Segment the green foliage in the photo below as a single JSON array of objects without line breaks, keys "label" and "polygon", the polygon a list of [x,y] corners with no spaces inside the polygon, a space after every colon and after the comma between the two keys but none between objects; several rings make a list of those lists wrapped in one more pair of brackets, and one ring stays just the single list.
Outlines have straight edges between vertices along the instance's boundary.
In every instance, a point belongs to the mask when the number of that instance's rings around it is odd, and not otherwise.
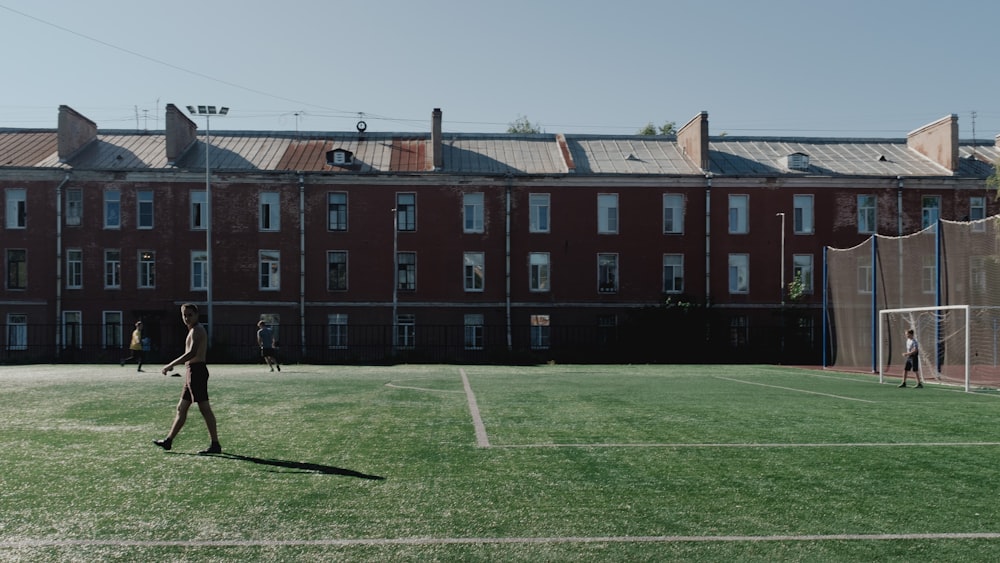
[{"label": "green foliage", "polygon": [[543,133],[544,131],[539,123],[533,123],[525,116],[519,115],[517,119],[509,123],[507,133],[512,134],[532,134]]},{"label": "green foliage", "polygon": [[676,135],[676,125],[674,121],[668,121],[658,128],[651,122],[649,122],[635,134],[643,136],[668,135]]},{"label": "green foliage", "polygon": [[786,294],[789,300],[793,301],[797,301],[801,299],[805,292],[805,284],[802,277],[801,272],[797,272],[792,280],[787,285]]}]

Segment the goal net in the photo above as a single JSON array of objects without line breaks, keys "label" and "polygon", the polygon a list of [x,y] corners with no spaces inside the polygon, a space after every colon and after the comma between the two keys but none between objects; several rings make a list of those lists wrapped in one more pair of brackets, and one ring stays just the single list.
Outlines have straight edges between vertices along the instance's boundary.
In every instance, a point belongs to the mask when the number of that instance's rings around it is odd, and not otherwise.
[{"label": "goal net", "polygon": [[971,386],[1000,388],[1000,353],[1000,219],[1000,215],[976,221],[939,221],[921,231],[901,237],[874,235],[858,246],[846,249],[827,248],[825,254],[824,330],[828,331],[825,364],[840,370],[902,375],[905,329],[913,328],[921,345],[921,371],[931,382],[935,378]]}]

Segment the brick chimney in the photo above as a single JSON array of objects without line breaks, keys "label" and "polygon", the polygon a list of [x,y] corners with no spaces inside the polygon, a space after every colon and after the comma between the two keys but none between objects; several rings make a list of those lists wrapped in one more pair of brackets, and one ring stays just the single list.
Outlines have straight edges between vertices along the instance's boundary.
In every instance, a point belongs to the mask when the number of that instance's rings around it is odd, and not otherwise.
[{"label": "brick chimney", "polygon": [[166,108],[165,125],[165,143],[167,162],[172,166],[197,139],[197,125],[181,110],[173,104],[168,104]]},{"label": "brick chimney", "polygon": [[94,122],[80,114],[68,106],[60,104],[58,119],[57,146],[57,153],[60,162],[66,162],[84,147],[97,139],[97,126]]},{"label": "brick chimney", "polygon": [[953,172],[958,169],[959,147],[958,118],[957,114],[952,114],[909,133],[907,137],[907,147],[913,150]]},{"label": "brick chimney", "polygon": [[689,158],[706,173],[710,169],[709,156],[709,124],[707,111],[702,111],[681,128],[677,133],[677,141],[680,147]]},{"label": "brick chimney", "polygon": [[438,171],[443,170],[442,122],[442,112],[440,108],[433,108],[432,115],[431,148],[433,161],[433,170]]}]

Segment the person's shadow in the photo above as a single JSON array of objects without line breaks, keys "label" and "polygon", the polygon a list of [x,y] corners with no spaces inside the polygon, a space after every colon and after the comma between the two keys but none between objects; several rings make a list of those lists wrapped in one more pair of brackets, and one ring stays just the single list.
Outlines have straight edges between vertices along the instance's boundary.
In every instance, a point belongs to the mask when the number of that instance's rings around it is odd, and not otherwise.
[{"label": "person's shadow", "polygon": [[208,456],[252,463],[259,465],[290,469],[296,472],[346,476],[372,480],[385,480],[384,476],[370,475],[348,469],[314,463],[262,458],[225,452],[220,454],[208,454]]}]

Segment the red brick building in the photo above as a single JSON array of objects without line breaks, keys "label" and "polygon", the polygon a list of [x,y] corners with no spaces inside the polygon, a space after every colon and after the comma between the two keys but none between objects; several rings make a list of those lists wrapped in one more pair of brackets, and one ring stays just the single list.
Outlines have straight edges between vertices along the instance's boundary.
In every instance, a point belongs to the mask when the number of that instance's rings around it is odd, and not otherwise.
[{"label": "red brick building", "polygon": [[[432,112],[429,134],[218,132],[210,133],[206,179],[206,140],[190,117],[168,104],[164,131],[99,131],[96,124],[64,105],[55,130],[0,129],[0,179],[5,283],[0,293],[4,361],[117,361],[134,320],[143,320],[155,350],[171,357],[182,347],[178,304],[197,302],[211,330],[213,361],[256,360],[255,325],[262,318],[275,325],[286,361],[758,361],[820,363],[823,248],[854,246],[873,234],[912,233],[936,219],[977,219],[998,213],[994,193],[985,186],[999,152],[994,142],[959,141],[957,117],[949,116],[898,139],[849,139],[709,137],[707,113],[696,116],[674,136],[446,134],[440,110]],[[797,274],[805,291],[788,293]],[[211,261],[204,251],[211,236]]]}]

